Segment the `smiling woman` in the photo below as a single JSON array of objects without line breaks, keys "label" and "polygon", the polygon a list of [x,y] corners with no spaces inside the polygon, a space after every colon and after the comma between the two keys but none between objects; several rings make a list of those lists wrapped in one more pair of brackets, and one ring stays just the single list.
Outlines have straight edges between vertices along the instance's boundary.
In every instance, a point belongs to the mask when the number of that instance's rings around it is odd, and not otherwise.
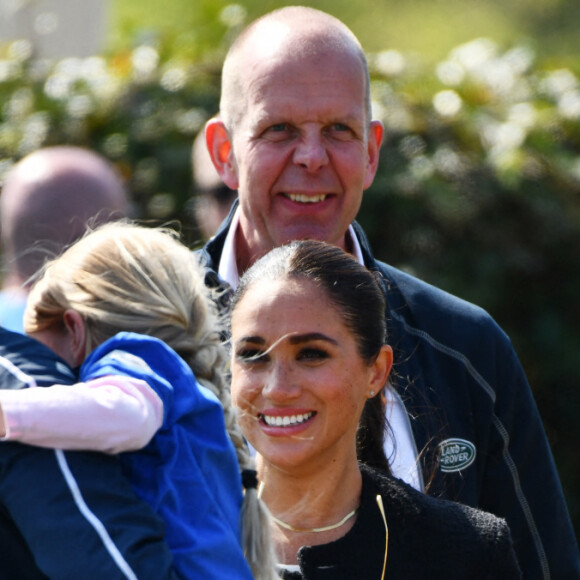
[{"label": "smiling woman", "polygon": [[235,328],[247,329],[243,336],[235,335],[235,367],[244,370],[235,384],[235,395],[241,406],[246,405],[246,412],[240,419],[246,424],[253,443],[260,448],[262,457],[290,470],[317,469],[328,463],[328,468],[342,469],[340,464],[356,458],[355,440],[359,417],[371,391],[377,393],[386,381],[392,358],[391,347],[384,346],[375,360],[369,364],[359,355],[357,343],[338,310],[332,308],[324,317],[316,316],[325,309],[326,298],[314,282],[287,280],[268,280],[253,289],[251,302],[244,299],[235,312]]},{"label": "smiling woman", "polygon": [[454,503],[430,498],[390,476],[383,448],[385,390],[392,363],[392,348],[386,344],[385,305],[379,281],[353,258],[338,248],[318,241],[300,241],[273,250],[246,272],[235,294],[232,309],[232,396],[243,432],[257,452],[262,498],[272,513],[272,530],[282,579],[317,580],[331,576],[335,580],[358,578],[444,578],[469,579],[497,577],[520,578],[507,524],[495,516]]}]

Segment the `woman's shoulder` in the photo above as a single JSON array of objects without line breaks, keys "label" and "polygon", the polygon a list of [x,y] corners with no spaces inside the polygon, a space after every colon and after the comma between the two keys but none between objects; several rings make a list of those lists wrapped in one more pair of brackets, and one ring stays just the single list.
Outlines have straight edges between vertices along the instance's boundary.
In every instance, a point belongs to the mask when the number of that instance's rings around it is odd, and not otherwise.
[{"label": "woman's shoulder", "polygon": [[476,530],[485,535],[491,533],[492,537],[496,537],[497,531],[504,529],[509,535],[509,529],[505,520],[487,512],[451,501],[429,496],[415,489],[403,481],[374,469],[362,467],[363,474],[369,479],[386,498],[386,502],[390,511],[403,515],[407,518],[415,517],[420,518],[422,527],[431,521],[437,526],[452,528]]},{"label": "woman's shoulder", "polygon": [[431,497],[413,488],[402,481],[373,469],[362,467],[364,484],[372,489],[371,493],[378,493],[382,496],[390,534],[393,541],[409,550],[431,555],[434,560],[439,560],[440,564],[453,561],[457,567],[456,574],[462,566],[471,566],[480,557],[490,564],[492,570],[501,571],[504,578],[519,578],[519,569],[516,560],[509,528],[504,519],[478,509],[447,500]]}]

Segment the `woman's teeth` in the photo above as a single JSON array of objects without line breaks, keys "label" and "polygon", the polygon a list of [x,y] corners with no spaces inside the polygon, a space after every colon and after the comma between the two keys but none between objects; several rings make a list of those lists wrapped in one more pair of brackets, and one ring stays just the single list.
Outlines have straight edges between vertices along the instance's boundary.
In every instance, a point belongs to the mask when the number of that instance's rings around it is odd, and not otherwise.
[{"label": "woman's teeth", "polygon": [[289,416],[273,416],[261,415],[261,417],[266,424],[270,426],[291,426],[298,425],[308,420],[314,416],[315,412],[311,412],[307,413]]}]

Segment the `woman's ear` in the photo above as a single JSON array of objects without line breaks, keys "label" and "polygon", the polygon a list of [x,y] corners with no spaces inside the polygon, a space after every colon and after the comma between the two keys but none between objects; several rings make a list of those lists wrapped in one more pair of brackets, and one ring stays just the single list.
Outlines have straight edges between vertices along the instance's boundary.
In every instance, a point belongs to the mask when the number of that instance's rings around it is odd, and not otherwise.
[{"label": "woman's ear", "polygon": [[64,322],[70,350],[72,366],[76,367],[81,365],[85,358],[86,352],[86,325],[80,313],[72,309],[67,309],[64,314]]},{"label": "woman's ear", "polygon": [[391,347],[387,345],[384,345],[373,363],[369,366],[369,395],[372,391],[374,397],[374,393],[379,393],[386,384],[393,364],[393,352]]},{"label": "woman's ear", "polygon": [[239,186],[237,171],[233,149],[229,133],[225,125],[218,117],[209,120],[206,124],[205,129],[206,145],[213,163],[217,171],[221,178],[228,187],[233,190],[237,190]]}]

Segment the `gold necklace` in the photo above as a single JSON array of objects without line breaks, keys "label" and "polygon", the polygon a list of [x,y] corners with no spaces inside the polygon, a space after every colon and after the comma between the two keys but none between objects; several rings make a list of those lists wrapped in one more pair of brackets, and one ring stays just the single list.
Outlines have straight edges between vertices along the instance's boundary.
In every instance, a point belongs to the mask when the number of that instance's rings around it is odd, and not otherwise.
[{"label": "gold necklace", "polygon": [[326,526],[314,528],[309,529],[297,528],[283,521],[271,514],[270,513],[271,518],[275,523],[284,528],[294,532],[303,533],[317,533],[332,530],[340,527],[344,524],[356,514],[359,508],[355,508],[337,523]]},{"label": "gold necklace", "polygon": [[[349,513],[341,520],[337,523],[326,526],[308,529],[297,528],[281,520],[270,513],[270,516],[273,521],[280,526],[291,531],[299,533],[317,533],[332,530],[340,527],[355,515],[358,511],[358,507]],[[257,495],[260,500],[261,498],[264,487],[264,483],[262,480],[258,487]]]}]

